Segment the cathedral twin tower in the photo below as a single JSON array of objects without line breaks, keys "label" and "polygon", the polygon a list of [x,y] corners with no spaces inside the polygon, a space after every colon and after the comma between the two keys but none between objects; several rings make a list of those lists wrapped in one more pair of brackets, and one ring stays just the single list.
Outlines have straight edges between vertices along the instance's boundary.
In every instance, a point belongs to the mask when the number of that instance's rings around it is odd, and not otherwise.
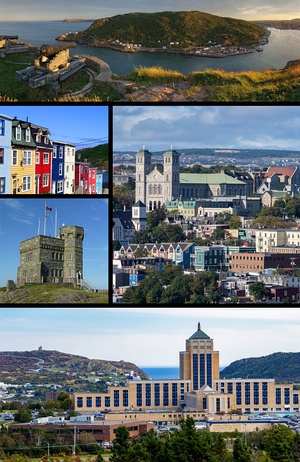
[{"label": "cathedral twin tower", "polygon": [[179,194],[180,173],[179,154],[178,152],[171,149],[167,151],[163,154],[164,159],[163,172],[161,172],[157,165],[152,165],[151,160],[152,154],[143,148],[136,154],[136,202],[140,201],[146,205],[148,211],[154,210],[161,207],[165,202],[178,198]]}]

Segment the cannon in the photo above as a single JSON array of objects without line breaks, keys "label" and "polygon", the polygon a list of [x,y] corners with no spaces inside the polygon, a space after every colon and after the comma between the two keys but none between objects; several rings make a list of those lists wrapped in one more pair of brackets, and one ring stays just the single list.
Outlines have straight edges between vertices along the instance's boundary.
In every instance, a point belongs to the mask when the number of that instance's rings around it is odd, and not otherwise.
[{"label": "cannon", "polygon": [[0,40],[17,40],[18,38],[18,36],[6,35],[0,35]]},{"label": "cannon", "polygon": [[61,51],[67,50],[71,48],[75,48],[76,46],[76,42],[69,42],[71,43],[60,44],[56,44],[50,45],[52,44],[45,44],[41,46],[40,51],[42,56],[48,57],[53,56],[60,52]]}]

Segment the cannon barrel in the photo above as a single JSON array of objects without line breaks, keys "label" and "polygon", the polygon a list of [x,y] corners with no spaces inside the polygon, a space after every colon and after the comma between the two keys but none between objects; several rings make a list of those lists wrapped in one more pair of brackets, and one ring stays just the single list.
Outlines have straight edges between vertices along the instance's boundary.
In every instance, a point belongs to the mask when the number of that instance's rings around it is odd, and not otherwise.
[{"label": "cannon barrel", "polygon": [[18,38],[17,34],[16,36],[10,35],[0,35],[0,40],[6,40],[13,39],[17,40]]},{"label": "cannon barrel", "polygon": [[69,42],[71,43],[59,44],[61,45],[55,44],[51,45],[49,44],[45,44],[41,46],[40,51],[43,56],[50,56],[54,55],[59,52],[67,49],[76,47],[76,42]]}]

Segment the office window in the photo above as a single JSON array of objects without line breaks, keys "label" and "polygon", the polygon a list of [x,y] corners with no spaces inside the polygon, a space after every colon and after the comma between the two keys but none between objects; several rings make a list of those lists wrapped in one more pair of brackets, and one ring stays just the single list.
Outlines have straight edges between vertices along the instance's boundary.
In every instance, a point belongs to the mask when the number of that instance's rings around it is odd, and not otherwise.
[{"label": "office window", "polygon": [[114,390],[114,407],[119,407],[120,402],[119,401],[119,396],[120,394],[119,390]]},{"label": "office window", "polygon": [[128,401],[129,403],[128,398],[129,400],[128,395],[128,390],[123,390],[123,407],[128,407]]},{"label": "office window", "polygon": [[91,408],[92,406],[92,397],[86,397],[86,407],[87,407]]},{"label": "office window", "polygon": [[77,406],[78,408],[82,408],[83,406],[83,397],[77,397]]},{"label": "office window", "polygon": [[98,395],[95,399],[95,406],[99,408],[101,408],[101,397],[99,396]]},{"label": "office window", "polygon": [[110,408],[110,397],[108,396],[106,397],[105,398],[105,408]]},{"label": "office window", "polygon": [[137,384],[136,389],[136,405],[139,407],[143,406],[142,405],[142,384]]},{"label": "office window", "polygon": [[155,383],[154,386],[154,405],[156,406],[160,406],[160,385],[159,383]]},{"label": "office window", "polygon": [[163,386],[163,404],[164,406],[168,406],[169,404],[169,388],[168,383],[164,383]]}]

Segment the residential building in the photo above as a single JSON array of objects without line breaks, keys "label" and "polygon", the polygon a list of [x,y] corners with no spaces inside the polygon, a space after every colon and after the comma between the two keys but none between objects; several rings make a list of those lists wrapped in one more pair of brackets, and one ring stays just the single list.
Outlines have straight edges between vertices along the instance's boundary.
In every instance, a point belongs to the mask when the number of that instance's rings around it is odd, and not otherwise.
[{"label": "residential building", "polygon": [[36,144],[31,133],[31,124],[27,121],[22,121],[14,118],[12,122],[11,156],[11,170],[10,193],[13,194],[35,194],[35,158]]},{"label": "residential building", "polygon": [[196,271],[207,271],[205,270],[222,271],[228,269],[228,265],[227,252],[226,246],[222,245],[215,245],[211,246],[195,246],[195,267]]},{"label": "residential building", "polygon": [[295,248],[300,247],[300,229],[256,229],[256,248],[257,252],[275,252],[278,247],[293,247]]},{"label": "residential building", "polygon": [[36,145],[35,156],[35,194],[42,194],[51,192],[52,179],[52,163],[53,149],[52,144],[50,140],[50,133],[48,129],[31,123],[31,128],[32,136],[34,140]]},{"label": "residential building", "polygon": [[10,194],[10,181],[11,159],[11,151],[12,129],[12,122],[13,118],[2,114],[0,114],[0,194]]},{"label": "residential building", "polygon": [[130,243],[135,232],[135,227],[132,221],[132,217],[131,212],[125,212],[113,212],[113,240],[119,241],[121,245]]},{"label": "residential building", "polygon": [[89,194],[96,194],[96,182],[97,172],[97,168],[91,167],[89,169],[89,186],[88,184],[89,190]]},{"label": "residential building", "polygon": [[60,194],[58,195],[64,194],[64,179],[65,171],[64,173],[65,163],[65,143],[58,141],[52,141],[53,147],[52,175],[52,189],[51,187],[52,194]]},{"label": "residential building", "polygon": [[68,143],[64,143],[64,194],[74,194],[75,190],[75,145]]},{"label": "residential building", "polygon": [[89,194],[89,175],[90,163],[86,162],[77,162],[76,160],[75,165],[75,194]]},{"label": "residential building", "polygon": [[96,183],[96,193],[99,194],[106,194],[108,193],[108,189],[109,181],[108,171],[104,171],[100,172],[97,172]]}]

